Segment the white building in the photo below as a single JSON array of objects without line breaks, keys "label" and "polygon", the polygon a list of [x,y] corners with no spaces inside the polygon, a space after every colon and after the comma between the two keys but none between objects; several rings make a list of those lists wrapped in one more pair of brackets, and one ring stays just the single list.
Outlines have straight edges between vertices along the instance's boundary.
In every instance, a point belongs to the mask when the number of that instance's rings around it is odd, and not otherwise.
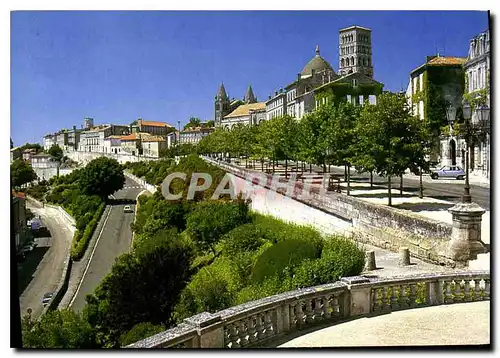
[{"label": "white building", "polygon": [[[194,127],[196,128],[190,128],[186,130],[181,131],[180,134],[180,144],[196,144],[200,142],[202,138],[208,135],[214,131],[214,128],[213,128]],[[223,126],[226,128],[228,127]]]},{"label": "white building", "polygon": [[[255,102],[257,103],[252,103],[241,105],[229,114],[222,119],[221,124],[223,128],[230,129],[237,124],[247,125],[251,123],[250,119],[251,115],[250,116],[251,111],[260,110],[267,108],[264,102]],[[181,134],[181,143],[182,141],[182,132]]]},{"label": "white building", "polygon": [[123,135],[129,131],[129,126],[121,125],[114,125],[106,124],[100,126],[94,127],[88,130],[81,132],[80,136],[79,151],[90,152],[96,152],[105,153],[105,138],[111,135]]},{"label": "white building", "polygon": [[104,153],[121,154],[121,137],[123,136],[117,135],[112,135],[105,138],[104,139]]},{"label": "white building", "polygon": [[283,116],[283,115],[287,114],[287,95],[283,88],[280,88],[279,91],[275,91],[274,96],[269,96],[269,100],[265,102],[266,106],[266,120],[270,120],[274,118]]},{"label": "white building", "polygon": [[488,30],[479,34],[470,41],[468,57],[464,65],[466,80],[465,96],[475,100],[477,104],[471,103],[472,115],[471,122],[475,129],[477,135],[477,139],[474,143],[470,157],[470,171],[488,179],[491,171],[490,158],[490,137],[491,127],[489,118],[487,122],[481,122],[477,111],[477,106],[485,105],[491,108],[490,93],[490,34]]},{"label": "white building", "polygon": [[57,167],[57,163],[51,160],[51,159],[50,155],[41,153],[43,154],[37,154],[32,156],[31,159],[31,166],[35,169],[42,169],[53,168]]},{"label": "white building", "polygon": [[167,142],[164,137],[160,136],[150,136],[141,140],[142,150],[142,154],[145,156],[155,157],[158,158],[161,151],[167,148]]},{"label": "white building", "polygon": [[49,150],[55,143],[56,145],[56,135],[54,134],[47,134],[47,135],[43,137],[43,149],[45,150]]}]

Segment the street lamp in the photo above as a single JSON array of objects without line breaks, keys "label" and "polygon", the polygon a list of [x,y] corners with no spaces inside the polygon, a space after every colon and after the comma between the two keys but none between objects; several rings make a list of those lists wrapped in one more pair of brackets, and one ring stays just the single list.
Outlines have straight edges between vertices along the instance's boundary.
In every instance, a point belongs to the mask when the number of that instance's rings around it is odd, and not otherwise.
[{"label": "street lamp", "polygon": [[467,101],[464,101],[463,106],[463,115],[465,122],[465,139],[466,145],[465,156],[466,154],[465,163],[466,179],[464,189],[464,193],[462,197],[462,203],[471,203],[470,187],[469,182],[469,148],[470,134],[471,136],[470,129],[471,107]]}]

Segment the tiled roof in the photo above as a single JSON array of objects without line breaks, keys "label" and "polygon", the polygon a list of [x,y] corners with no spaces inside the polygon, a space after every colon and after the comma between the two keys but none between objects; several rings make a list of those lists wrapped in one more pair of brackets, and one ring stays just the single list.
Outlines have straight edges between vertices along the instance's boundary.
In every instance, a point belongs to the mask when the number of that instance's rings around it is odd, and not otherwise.
[{"label": "tiled roof", "polygon": [[173,127],[172,125],[162,122],[153,121],[137,120],[138,124],[145,126],[163,127]]},{"label": "tiled roof", "polygon": [[265,109],[265,103],[263,102],[256,102],[258,103],[253,103],[249,104],[241,105],[228,115],[223,118],[227,118],[238,117],[248,115],[250,110]]},{"label": "tiled roof", "polygon": [[120,137],[121,141],[129,141],[136,140],[138,139],[135,132],[131,134],[124,136],[122,136]]},{"label": "tiled roof", "polygon": [[116,135],[111,135],[105,138],[104,139],[104,140],[113,139],[120,139],[124,136]]},{"label": "tiled roof", "polygon": [[143,138],[143,142],[162,142],[166,140],[163,137],[159,136],[150,136],[152,137],[148,137],[144,139]]},{"label": "tiled roof", "polygon": [[466,58],[456,57],[436,57],[427,62],[427,65],[462,65],[466,62]]}]

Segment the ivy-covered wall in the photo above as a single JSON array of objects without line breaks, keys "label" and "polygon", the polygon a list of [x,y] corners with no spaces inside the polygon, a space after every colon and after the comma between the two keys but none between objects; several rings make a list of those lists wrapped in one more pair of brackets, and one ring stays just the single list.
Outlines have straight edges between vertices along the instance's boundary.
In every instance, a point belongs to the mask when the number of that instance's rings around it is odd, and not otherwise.
[{"label": "ivy-covered wall", "polygon": [[347,95],[356,96],[362,96],[366,99],[371,95],[379,95],[382,93],[383,85],[378,83],[368,84],[361,83],[356,86],[348,83],[333,83],[318,89],[315,92],[315,99],[321,103],[323,98],[327,98],[328,103],[330,103],[342,101],[346,101]]}]

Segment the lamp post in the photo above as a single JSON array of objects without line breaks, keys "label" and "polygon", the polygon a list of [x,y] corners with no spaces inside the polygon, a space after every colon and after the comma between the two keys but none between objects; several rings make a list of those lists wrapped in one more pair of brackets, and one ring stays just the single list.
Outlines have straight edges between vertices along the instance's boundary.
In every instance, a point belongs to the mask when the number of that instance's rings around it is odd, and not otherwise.
[{"label": "lamp post", "polygon": [[465,140],[466,144],[465,153],[466,157],[465,159],[465,163],[466,179],[464,189],[464,193],[462,197],[462,203],[471,203],[470,187],[469,182],[469,147],[471,131],[470,127],[471,109],[469,104],[466,100],[463,104],[463,114],[465,122]]}]

